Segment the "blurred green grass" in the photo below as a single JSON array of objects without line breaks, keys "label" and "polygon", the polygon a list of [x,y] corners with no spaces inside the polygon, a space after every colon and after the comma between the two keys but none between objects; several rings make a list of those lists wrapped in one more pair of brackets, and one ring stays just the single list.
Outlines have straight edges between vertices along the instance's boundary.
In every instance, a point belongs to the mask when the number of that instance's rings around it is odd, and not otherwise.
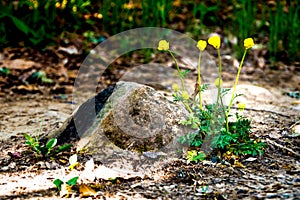
[{"label": "blurred green grass", "polygon": [[300,57],[299,49],[300,23],[300,0],[289,1],[275,0],[261,1],[239,0],[215,0],[209,1],[193,0],[116,0],[112,1],[108,0],[97,1],[93,0],[30,0],[8,1],[2,0],[0,4],[0,47],[15,46],[25,46],[33,48],[43,48],[50,45],[57,45],[66,33],[73,33],[89,41],[92,39],[94,43],[101,42],[103,34],[113,35],[129,29],[140,27],[163,27],[190,34],[194,39],[206,38],[210,32],[218,32],[228,38],[228,42],[236,52],[236,57],[240,57],[241,53],[237,48],[246,37],[253,37],[258,43],[263,42],[268,46],[268,58],[272,61],[282,60],[286,62],[298,61]]}]

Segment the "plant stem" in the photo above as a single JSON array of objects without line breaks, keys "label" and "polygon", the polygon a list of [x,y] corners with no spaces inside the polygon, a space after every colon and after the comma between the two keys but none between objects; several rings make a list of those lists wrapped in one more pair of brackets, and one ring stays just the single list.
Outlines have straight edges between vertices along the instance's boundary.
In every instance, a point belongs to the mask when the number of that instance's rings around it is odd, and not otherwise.
[{"label": "plant stem", "polygon": [[202,101],[202,96],[201,81],[201,71],[200,67],[201,65],[201,61],[202,51],[200,51],[198,61],[198,82],[199,98],[200,110],[204,109],[203,108]]},{"label": "plant stem", "polygon": [[222,66],[220,53],[220,49],[217,49],[218,55],[219,69],[218,75],[219,79],[218,88],[217,101],[217,105],[219,101],[219,100],[221,97],[221,88],[220,84],[222,76]]},{"label": "plant stem", "polygon": [[237,86],[239,77],[243,62],[244,62],[244,59],[247,52],[247,49],[245,49],[241,62],[239,66],[238,70],[234,84],[234,85],[233,89],[232,94],[229,105],[227,109],[226,116],[226,128],[227,132],[229,130],[228,123],[228,118],[232,104],[233,104],[233,101],[235,97],[236,87]]},{"label": "plant stem", "polygon": [[187,109],[190,113],[194,113],[193,112],[188,103],[186,102],[184,102],[184,104]]},{"label": "plant stem", "polygon": [[182,91],[185,91],[184,82],[181,72],[180,67],[179,69],[178,63],[172,52],[169,50],[168,51],[172,57],[172,58],[174,61],[176,65],[177,70],[179,75],[180,81],[181,81]]}]

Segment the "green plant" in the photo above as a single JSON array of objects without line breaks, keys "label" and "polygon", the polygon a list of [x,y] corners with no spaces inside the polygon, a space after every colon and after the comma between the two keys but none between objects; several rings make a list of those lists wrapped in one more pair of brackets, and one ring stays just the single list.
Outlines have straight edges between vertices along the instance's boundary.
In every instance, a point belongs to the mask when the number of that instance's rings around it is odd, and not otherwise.
[{"label": "green plant", "polygon": [[201,35],[206,32],[208,28],[207,25],[210,25],[210,27],[213,21],[215,25],[216,24],[217,19],[215,15],[213,14],[215,13],[219,10],[219,6],[217,5],[211,5],[209,6],[204,2],[199,3],[197,2],[192,1],[191,3],[192,5],[190,6],[193,6],[192,15],[188,20],[190,20],[188,22],[187,31],[193,34],[193,36],[196,36]]},{"label": "green plant", "polygon": [[79,177],[74,177],[69,180],[65,182],[64,182],[60,179],[55,179],[53,182],[54,186],[55,185],[60,191],[61,189],[62,184],[66,184],[70,186],[72,186],[76,185],[77,181]]},{"label": "green plant", "polygon": [[300,43],[298,39],[300,35],[300,15],[299,17],[300,6],[298,1],[291,3],[288,7],[288,11],[286,12],[284,11],[285,7],[280,0],[277,0],[276,7],[275,11],[269,9],[270,33],[270,41],[269,45],[270,53],[271,60],[276,61],[279,53],[284,54],[282,53],[288,54],[292,61],[300,57],[299,47]]},{"label": "green plant", "polygon": [[206,155],[204,152],[200,151],[199,152],[195,150],[191,150],[187,152],[187,158],[189,161],[198,162],[199,160],[202,161],[205,159]]},{"label": "green plant", "polygon": [[45,72],[41,70],[41,71],[34,72],[32,75],[32,78],[36,79],[41,81],[41,83],[53,83],[53,80],[47,77],[46,73]]},{"label": "green plant", "polygon": [[9,68],[4,67],[2,68],[1,66],[0,70],[0,74],[2,74],[6,75],[6,76],[10,74],[10,72]]},{"label": "green plant", "polygon": [[[201,73],[201,56],[207,45],[206,41],[200,40],[197,44],[198,49],[200,50],[199,54],[197,70],[198,74],[195,91],[198,93],[198,98],[191,98],[185,88],[183,79],[187,72],[180,70],[175,56],[169,48],[169,43],[165,40],[161,40],[158,44],[158,50],[167,51],[175,62],[178,74],[181,84],[181,88],[176,84],[172,84],[174,101],[177,102],[182,102],[190,113],[188,118],[180,121],[180,124],[186,125],[196,130],[196,132],[190,133],[179,138],[179,142],[187,144],[192,147],[201,147],[213,149],[212,153],[220,153],[231,152],[237,155],[250,155],[255,156],[264,154],[265,143],[250,139],[251,125],[251,121],[237,113],[235,113],[235,121],[229,121],[231,114],[231,108],[234,100],[238,95],[236,93],[236,87],[238,83],[239,76],[247,50],[254,46],[254,42],[252,38],[248,38],[244,40],[244,53],[235,79],[230,101],[227,107],[223,104],[223,97],[231,90],[222,88],[222,66],[220,52],[221,41],[219,36],[213,36],[208,39],[208,43],[216,49],[218,54],[218,78],[213,82],[217,88],[217,98],[215,103],[203,105],[202,93],[208,88],[207,84],[202,84],[200,79]],[[207,155],[202,151],[191,150],[187,152],[187,159],[190,161],[196,161],[203,160]],[[241,110],[244,109],[245,105],[239,104]]]},{"label": "green plant", "polygon": [[[65,31],[73,32],[79,30],[84,25],[93,24],[94,21],[84,18],[83,15],[90,12],[91,3],[90,0],[86,1],[80,0],[51,0],[47,1],[41,0],[20,0],[15,2],[5,1],[0,2],[0,46],[7,45],[16,45],[21,42],[25,45],[34,46],[39,46],[44,47],[51,44],[54,44],[55,38]],[[15,35],[19,35],[16,39]]]},{"label": "green plant", "polygon": [[[249,36],[249,35],[253,35],[253,33],[255,30],[255,25],[257,13],[257,3],[253,1],[243,0],[238,0],[235,2],[235,6],[233,6],[233,13],[232,20],[236,23],[233,23],[233,33],[239,38],[245,38]],[[240,59],[242,56],[242,52],[238,46],[242,41],[243,40],[239,40],[237,44],[233,44],[233,47],[235,51],[236,55],[236,57]]]},{"label": "green plant", "polygon": [[36,155],[37,158],[39,156],[37,155],[42,155],[43,159],[44,158],[49,155],[52,156],[53,156],[63,151],[64,151],[68,150],[71,146],[71,144],[67,144],[60,146],[57,148],[55,148],[55,147],[57,143],[57,139],[55,138],[50,139],[46,144],[41,144],[40,139],[40,134],[42,126],[40,124],[40,128],[35,138],[34,138],[29,135],[25,133],[22,135],[24,136],[26,140],[26,144],[30,146],[35,151]]}]

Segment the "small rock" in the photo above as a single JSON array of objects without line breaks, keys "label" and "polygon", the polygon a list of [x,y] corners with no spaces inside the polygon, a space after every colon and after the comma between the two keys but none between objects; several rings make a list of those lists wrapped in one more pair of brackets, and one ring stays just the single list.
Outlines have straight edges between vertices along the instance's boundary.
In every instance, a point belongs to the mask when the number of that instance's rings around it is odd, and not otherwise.
[{"label": "small rock", "polygon": [[16,166],[16,162],[12,162],[7,166],[11,169],[14,169]]},{"label": "small rock", "polygon": [[257,160],[257,158],[251,157],[248,158],[243,161],[251,162]]},{"label": "small rock", "polygon": [[266,197],[269,198],[275,198],[279,197],[279,195],[275,193],[266,193]]},{"label": "small rock", "polygon": [[5,166],[0,169],[3,171],[8,171],[9,170],[9,166]]}]

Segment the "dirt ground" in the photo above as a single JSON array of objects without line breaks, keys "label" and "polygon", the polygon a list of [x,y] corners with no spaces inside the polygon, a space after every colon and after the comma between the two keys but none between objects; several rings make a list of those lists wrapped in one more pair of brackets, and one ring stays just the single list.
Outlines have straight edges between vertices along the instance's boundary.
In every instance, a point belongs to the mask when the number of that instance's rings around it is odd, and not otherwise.
[{"label": "dirt ground", "polygon": [[[244,111],[245,115],[251,117],[253,125],[253,130],[255,137],[259,137],[269,145],[265,156],[251,162],[242,161],[246,168],[240,168],[229,165],[221,165],[209,162],[198,164],[187,164],[184,159],[173,162],[157,172],[153,172],[153,176],[144,179],[140,177],[128,179],[123,179],[117,184],[104,179],[88,182],[97,192],[95,197],[139,199],[166,198],[181,198],[186,195],[191,198],[210,198],[217,197],[222,199],[239,197],[260,198],[268,197],[292,199],[300,198],[300,167],[299,158],[293,152],[299,153],[299,135],[294,137],[291,129],[300,122],[299,106],[293,104],[296,100],[284,95],[275,88],[273,93],[263,88],[242,84],[239,90],[244,90],[245,96],[250,109]],[[48,133],[60,127],[64,121],[72,112],[71,100],[69,96],[65,99],[59,99],[37,95],[14,95],[1,98],[1,108],[0,112],[1,126],[0,181],[1,199],[50,199],[59,198],[59,194],[52,182],[63,174],[70,177],[70,173],[65,165],[54,160],[34,162],[34,158],[23,155],[29,150],[21,133],[38,133],[41,124],[41,135]],[[18,158],[11,155],[18,152],[25,158]],[[78,198],[78,192],[75,187],[73,194],[74,198]],[[205,195],[202,189],[208,183],[208,190]],[[184,177],[178,177],[182,172]],[[274,146],[273,142],[279,145]]]},{"label": "dirt ground", "polygon": [[[268,67],[257,67],[253,64],[243,70],[238,89],[239,93],[245,94],[237,100],[247,103],[244,115],[252,119],[253,137],[258,137],[269,145],[263,157],[243,159],[231,162],[216,163],[209,161],[198,163],[188,163],[184,157],[169,163],[159,168],[147,177],[120,175],[118,179],[110,180],[104,177],[91,179],[81,177],[80,181],[94,190],[90,195],[84,195],[78,186],[73,187],[71,194],[72,199],[86,198],[93,199],[212,199],[234,199],[238,198],[255,199],[300,199],[300,166],[299,157],[300,135],[299,131],[300,119],[300,105],[299,99],[290,97],[286,93],[291,91],[300,90],[300,73],[296,66],[279,65],[275,70]],[[44,135],[59,128],[78,105],[73,101],[71,93],[66,94],[46,92],[34,92],[29,88],[19,87],[23,84],[19,84],[12,87],[4,87],[0,94],[0,199],[63,199],[52,182],[57,178],[61,178],[65,180],[76,175],[83,176],[85,162],[92,156],[84,154],[79,155],[80,166],[77,170],[69,171],[68,166],[68,157],[76,152],[74,148],[54,159],[41,160],[37,159],[26,144],[22,133],[28,133],[33,136],[39,132]],[[229,85],[234,76],[232,70],[224,70],[224,86]],[[75,70],[70,70],[68,79],[74,79]],[[59,85],[67,91],[67,87],[62,79]],[[92,173],[99,173],[96,169],[100,167],[100,163],[95,163],[95,169]],[[64,77],[64,73],[60,73],[59,77]],[[108,170],[100,172],[105,174]],[[24,68],[15,70],[24,70]]]}]

